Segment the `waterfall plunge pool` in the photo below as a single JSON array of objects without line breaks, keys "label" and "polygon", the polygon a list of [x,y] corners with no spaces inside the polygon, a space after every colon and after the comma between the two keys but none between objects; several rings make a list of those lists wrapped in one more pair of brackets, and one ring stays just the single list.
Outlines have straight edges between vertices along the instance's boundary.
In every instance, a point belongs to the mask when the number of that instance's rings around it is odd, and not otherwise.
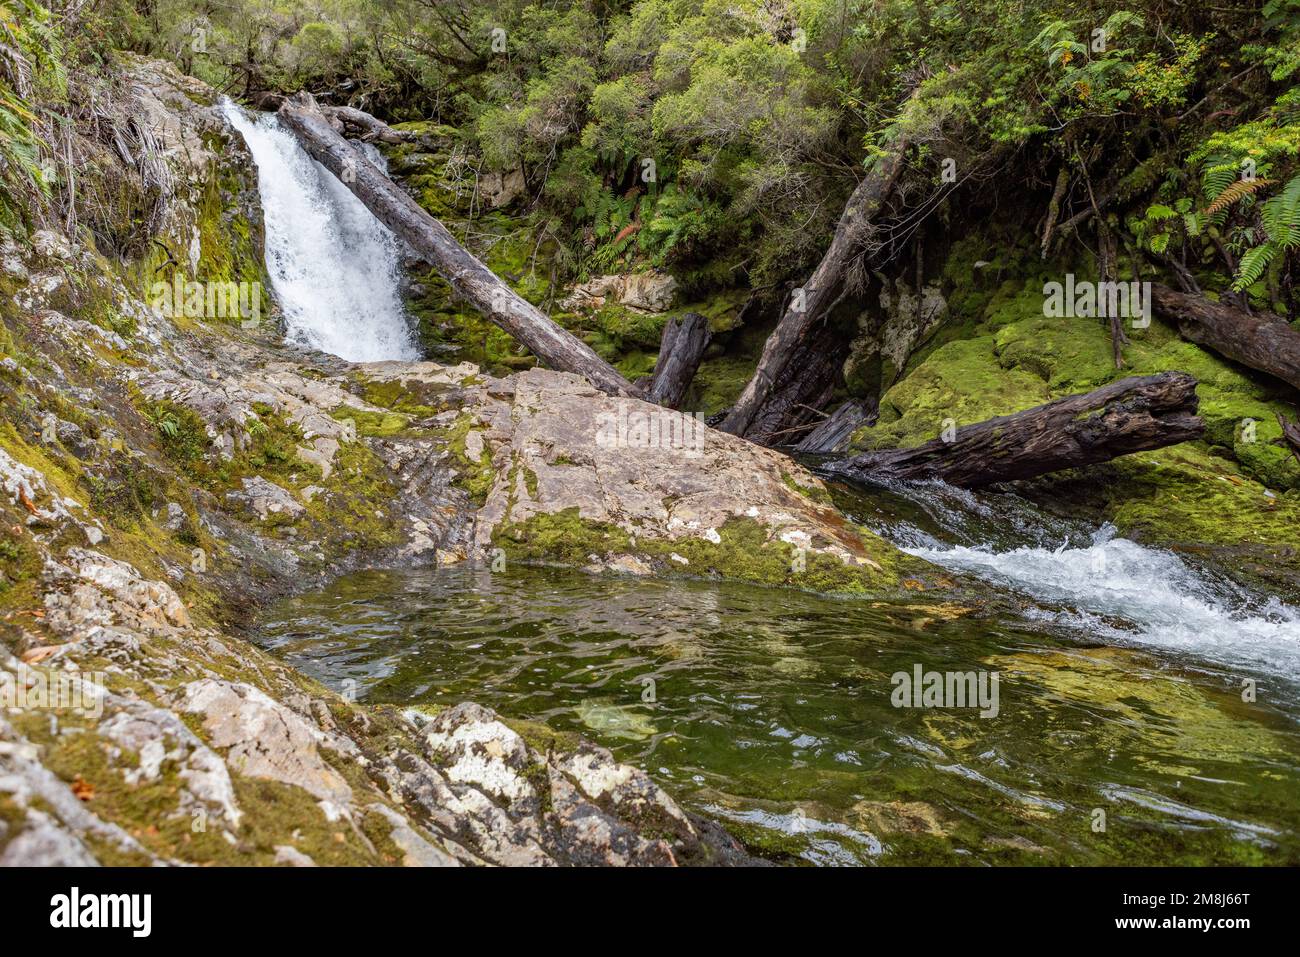
[{"label": "waterfall plunge pool", "polygon": [[[430,709],[474,699],[509,717],[544,721],[555,730],[580,732],[654,775],[679,801],[722,820],[751,848],[778,861],[824,864],[1300,864],[1300,710],[1296,685],[1268,668],[1235,662],[1230,667],[1181,648],[1123,647],[1091,640],[1065,605],[1027,603],[1028,616],[1007,620],[912,594],[888,600],[845,599],[728,583],[591,575],[574,570],[512,566],[499,573],[468,567],[354,573],[320,591],[284,600],[266,614],[260,639],[268,648],[327,685],[369,702]],[[998,673],[997,717],[982,718],[977,708],[895,708],[893,676],[921,665],[926,671]],[[1256,681],[1257,701],[1242,701],[1242,679]]]}]

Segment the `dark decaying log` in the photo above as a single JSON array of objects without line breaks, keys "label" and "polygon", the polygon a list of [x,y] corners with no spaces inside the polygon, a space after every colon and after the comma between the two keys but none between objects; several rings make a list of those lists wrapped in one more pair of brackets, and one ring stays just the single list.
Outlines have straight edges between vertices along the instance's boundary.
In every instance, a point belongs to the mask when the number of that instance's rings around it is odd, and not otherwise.
[{"label": "dark decaying log", "polygon": [[790,353],[790,362],[782,369],[764,401],[751,421],[745,437],[755,442],[769,446],[789,445],[796,442],[821,419],[820,410],[830,401],[841,378],[843,365],[848,356],[851,340],[836,324],[828,322],[814,326]]},{"label": "dark decaying log", "polygon": [[342,181],[381,222],[407,242],[413,251],[439,272],[462,298],[530,350],[549,368],[578,374],[609,395],[629,394],[632,385],[590,348],[521,297],[461,245],[442,224],[339,135],[308,94],[301,93],[285,101],[278,113],[284,125],[293,133],[306,151]]},{"label": "dark decaying log", "polygon": [[1175,322],[1184,337],[1245,366],[1268,374],[1300,389],[1300,333],[1280,318],[1261,318],[1229,305],[1214,302],[1201,296],[1180,292],[1155,283],[1152,287],[1152,299],[1156,311]]},{"label": "dark decaying log", "polygon": [[[842,213],[830,246],[810,278],[793,296],[777,326],[766,342],[755,372],[721,426],[726,431],[745,437],[756,437],[755,421],[779,383],[791,380],[788,371],[800,354],[799,348],[817,323],[826,321],[832,311],[845,297],[852,267],[873,229],[873,220],[897,182],[907,148],[906,140],[900,140],[888,153],[879,158],[869,173],[856,187]],[[765,416],[762,430],[770,436],[781,432],[789,425],[776,414]]]},{"label": "dark decaying log", "polygon": [[1288,421],[1282,414],[1278,413],[1277,419],[1282,431],[1282,441],[1285,447],[1290,449],[1293,456],[1300,464],[1300,423]]},{"label": "dark decaying log", "polygon": [[874,424],[878,413],[878,399],[850,400],[843,403],[829,416],[811,430],[793,449],[796,453],[811,454],[829,454],[840,451],[853,433],[861,426]]},{"label": "dark decaying log", "polygon": [[870,452],[822,466],[825,472],[857,481],[878,482],[896,479],[941,479],[953,485],[973,488],[1103,462],[1128,453],[1158,448],[1201,437],[1205,422],[1197,417],[1196,379],[1183,372],[1169,372],[1158,375],[1122,379],[1088,393],[1065,397],[1030,409],[958,429],[951,441],[937,439],[914,448]]},{"label": "dark decaying log", "polygon": [[668,319],[662,334],[660,349],[653,375],[645,392],[645,399],[672,409],[679,407],[695,375],[712,336],[707,320],[699,313],[687,313],[679,319]]}]

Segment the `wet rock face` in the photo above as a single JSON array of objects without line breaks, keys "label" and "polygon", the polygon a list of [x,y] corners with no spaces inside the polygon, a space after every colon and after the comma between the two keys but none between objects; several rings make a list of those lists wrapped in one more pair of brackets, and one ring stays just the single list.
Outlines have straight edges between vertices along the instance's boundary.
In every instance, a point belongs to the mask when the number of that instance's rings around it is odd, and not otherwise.
[{"label": "wet rock face", "polygon": [[[863,585],[890,586],[897,583],[895,548],[847,523],[831,505],[824,484],[783,455],[710,428],[688,415],[637,401],[607,397],[574,376],[542,370],[530,370],[470,392],[470,402],[496,477],[476,520],[475,541],[482,550],[501,545],[509,558],[510,544],[500,539],[504,531],[563,515],[576,531],[602,529],[607,542],[575,562],[641,574],[662,570],[768,581],[723,561],[729,538],[744,534],[747,548],[771,552],[775,561],[823,558]],[[784,583],[816,588],[817,584],[794,577]],[[710,553],[701,565],[699,549]]]}]

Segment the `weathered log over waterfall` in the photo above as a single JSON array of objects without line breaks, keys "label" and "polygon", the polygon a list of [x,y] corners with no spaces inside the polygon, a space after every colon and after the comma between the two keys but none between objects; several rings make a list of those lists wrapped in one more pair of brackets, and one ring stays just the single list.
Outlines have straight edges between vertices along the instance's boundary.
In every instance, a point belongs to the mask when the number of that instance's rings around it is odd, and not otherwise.
[{"label": "weathered log over waterfall", "polygon": [[340,179],[372,213],[445,278],[457,294],[533,352],[549,368],[581,375],[602,391],[615,395],[630,394],[631,384],[587,346],[517,294],[453,238],[450,232],[342,137],[308,94],[300,93],[284,102],[278,115],[308,153]]},{"label": "weathered log over waterfall", "polygon": [[[721,426],[724,431],[762,441],[759,430],[767,436],[777,436],[783,424],[759,415],[761,409],[782,382],[804,371],[793,367],[793,361],[816,324],[827,320],[834,308],[850,294],[852,268],[873,230],[873,220],[884,202],[894,190],[908,145],[904,139],[878,160],[866,177],[856,187],[842,213],[830,246],[805,286],[796,292],[774,331],[767,340],[755,372]],[[829,395],[829,391],[814,383],[805,392]],[[755,428],[759,418],[765,419],[762,429]]]},{"label": "weathered log over waterfall", "polygon": [[999,417],[959,429],[951,442],[938,439],[913,448],[868,452],[849,459],[823,465],[822,471],[857,481],[877,482],[895,479],[941,479],[953,485],[974,488],[1006,481],[1029,478],[1059,470],[1104,462],[1122,455],[1198,439],[1204,431],[1204,421],[1197,417],[1196,379],[1183,372],[1169,372],[1158,375],[1121,379],[1088,393],[1069,396],[1011,415]]},{"label": "weathered log over waterfall", "polygon": [[[367,112],[351,107],[315,103],[316,108],[326,116],[337,131],[363,141],[378,141],[390,144],[402,143],[414,138],[412,134],[397,130]],[[259,110],[274,111],[280,109],[289,98],[285,95],[265,90],[252,98],[252,105]]]},{"label": "weathered log over waterfall", "polygon": [[1152,299],[1156,311],[1175,322],[1184,337],[1245,366],[1271,375],[1300,389],[1300,333],[1281,318],[1259,318],[1241,309],[1157,284],[1152,286]]}]

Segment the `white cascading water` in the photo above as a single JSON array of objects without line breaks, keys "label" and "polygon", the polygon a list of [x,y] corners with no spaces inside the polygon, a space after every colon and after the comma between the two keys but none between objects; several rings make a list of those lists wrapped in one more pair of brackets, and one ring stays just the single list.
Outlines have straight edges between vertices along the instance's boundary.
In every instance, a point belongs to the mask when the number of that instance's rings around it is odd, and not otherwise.
[{"label": "white cascading water", "polygon": [[904,551],[946,567],[972,573],[1070,611],[1040,611],[1037,616],[1076,627],[1099,639],[1188,653],[1218,662],[1252,665],[1293,677],[1300,673],[1300,611],[1273,598],[1261,605],[1231,585],[1210,581],[1171,552],[1147,547],[1115,536],[1113,526],[1104,526],[1087,547],[1021,547],[999,552],[980,547],[909,547]]},{"label": "white cascading water", "polygon": [[266,264],[272,287],[284,317],[286,340],[352,361],[414,360],[420,358],[399,296],[401,247],[398,241],[340,181],[309,157],[272,114],[250,117],[229,100],[223,104],[224,114],[244,138],[256,161],[265,228]]}]

